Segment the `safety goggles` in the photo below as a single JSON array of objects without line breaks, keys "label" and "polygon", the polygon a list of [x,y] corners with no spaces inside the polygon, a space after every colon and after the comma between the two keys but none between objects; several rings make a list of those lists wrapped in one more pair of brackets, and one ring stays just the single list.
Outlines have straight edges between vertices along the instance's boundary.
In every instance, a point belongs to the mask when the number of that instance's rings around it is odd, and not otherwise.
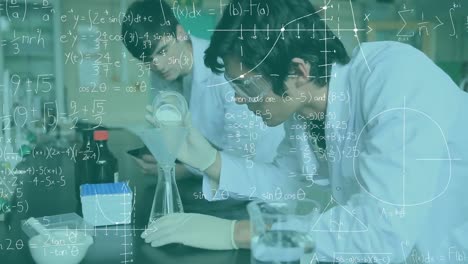
[{"label": "safety goggles", "polygon": [[263,99],[266,95],[271,86],[271,84],[261,75],[255,75],[247,77],[240,76],[236,78],[229,77],[225,71],[224,75],[225,79],[231,84],[235,91],[237,95],[246,98],[259,99]]}]

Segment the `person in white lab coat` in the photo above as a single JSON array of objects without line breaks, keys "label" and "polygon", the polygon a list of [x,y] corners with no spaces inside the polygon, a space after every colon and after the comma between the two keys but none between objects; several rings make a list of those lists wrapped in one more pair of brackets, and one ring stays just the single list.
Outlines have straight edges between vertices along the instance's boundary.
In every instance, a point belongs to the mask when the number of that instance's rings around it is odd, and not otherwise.
[{"label": "person in white lab coat", "polygon": [[[204,182],[205,195],[209,199],[219,199],[211,194],[210,189],[224,190],[233,195],[257,198],[278,188],[293,187],[285,182],[291,175],[305,186],[312,180],[327,177],[332,194],[331,201],[309,231],[315,243],[317,260],[332,262],[347,262],[351,253],[354,259],[371,260],[377,263],[422,263],[429,256],[437,263],[463,263],[468,260],[467,237],[456,233],[465,230],[468,222],[468,200],[465,195],[468,184],[468,162],[467,117],[468,98],[447,75],[422,53],[408,45],[395,42],[364,43],[357,47],[349,58],[341,42],[326,26],[320,16],[330,5],[317,10],[306,0],[231,0],[232,6],[268,5],[269,15],[232,15],[226,10],[215,31],[205,57],[205,63],[216,72],[225,72],[226,79],[232,83],[240,103],[246,103],[249,109],[260,115],[269,127],[283,123],[287,134],[278,151],[278,155],[272,163],[256,163],[253,169],[245,171],[239,158],[221,153],[206,171]],[[163,217],[141,236],[156,246],[173,243],[211,249],[230,249],[251,246],[247,221],[231,221],[198,214],[177,214]],[[201,161],[192,157],[193,153],[209,153],[210,146],[193,130],[179,155],[180,160],[195,167]],[[297,28],[306,29],[314,27],[326,29],[314,32],[303,29],[298,37]],[[249,31],[250,28],[266,28],[267,24],[272,31]],[[242,26],[244,39],[238,39]]]},{"label": "person in white lab coat", "polygon": [[[126,17],[136,19],[125,19],[121,29],[125,45],[131,54],[147,64],[140,63],[138,73],[151,72],[150,101],[159,91],[166,90],[177,91],[184,95],[188,103],[192,119],[192,125],[217,149],[235,156],[243,158],[247,167],[254,161],[270,161],[274,158],[277,147],[284,136],[284,131],[281,127],[275,128],[270,128],[266,126],[244,106],[235,103],[233,91],[229,84],[215,88],[209,87],[213,84],[223,83],[225,79],[213,73],[204,64],[203,60],[204,52],[209,45],[209,41],[189,35],[177,20],[168,4],[163,1],[136,1],[130,5],[126,13]],[[177,163],[176,174],[178,178],[190,182],[181,187],[185,193],[193,193],[192,199],[182,197],[186,206],[191,202],[198,206],[204,201],[200,187],[196,184],[197,180],[190,176],[201,175],[201,171]],[[156,161],[152,155],[146,155],[141,159],[136,160],[145,173],[153,175],[157,172]],[[218,206],[227,206],[225,202]],[[192,200],[201,200],[196,203]],[[135,21],[139,16],[139,22]]]}]

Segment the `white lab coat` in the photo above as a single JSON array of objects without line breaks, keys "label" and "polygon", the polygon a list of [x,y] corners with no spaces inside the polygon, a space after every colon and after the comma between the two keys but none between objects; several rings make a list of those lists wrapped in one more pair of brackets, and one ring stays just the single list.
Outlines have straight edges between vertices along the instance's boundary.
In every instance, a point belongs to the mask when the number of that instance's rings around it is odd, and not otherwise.
[{"label": "white lab coat", "polygon": [[[327,162],[321,166],[308,140],[302,140],[308,135],[301,120],[290,119],[285,123],[286,137],[279,147],[277,159],[271,164],[258,163],[251,169],[245,169],[240,160],[226,153],[222,154],[222,168],[219,190],[246,197],[264,198],[280,189],[284,192],[294,193],[298,187],[305,188],[312,185],[322,171],[327,172],[332,195],[331,202],[317,221],[311,224],[311,232],[316,242],[316,260],[349,263],[365,262],[370,259],[378,263],[423,263],[468,263],[468,233],[461,237],[457,232],[468,229],[468,201],[465,190],[468,185],[468,102],[468,95],[460,91],[450,78],[423,54],[410,46],[394,42],[363,43],[353,53],[351,62],[346,65],[334,65],[329,86],[325,137],[327,141]],[[205,178],[204,185],[205,196],[212,200],[220,198],[209,194],[210,182]],[[455,251],[460,252],[466,259],[455,262]],[[422,262],[423,256],[433,257],[433,262]],[[289,184],[292,178],[297,184]]]},{"label": "white lab coat", "polygon": [[245,105],[239,105],[234,102],[234,92],[222,75],[217,75],[204,65],[204,53],[209,45],[208,41],[191,36],[193,51],[193,64],[192,73],[184,78],[180,88],[176,82],[165,81],[156,74],[152,73],[151,101],[159,90],[173,90],[182,93],[187,100],[192,117],[192,124],[214,145],[225,153],[241,158],[243,163],[247,166],[255,161],[266,162],[271,162],[276,155],[276,150],[279,144],[284,137],[284,131],[283,127],[268,128],[260,118],[251,113]]}]

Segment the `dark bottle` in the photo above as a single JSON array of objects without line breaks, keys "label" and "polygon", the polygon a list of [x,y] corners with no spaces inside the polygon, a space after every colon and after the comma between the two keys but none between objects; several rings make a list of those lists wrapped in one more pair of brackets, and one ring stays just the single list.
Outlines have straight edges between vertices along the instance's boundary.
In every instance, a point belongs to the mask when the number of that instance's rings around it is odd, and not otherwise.
[{"label": "dark bottle", "polygon": [[97,157],[96,164],[96,169],[93,183],[112,183],[118,181],[118,163],[116,158],[112,154],[108,148],[107,144],[108,136],[108,131],[103,130],[99,130],[94,132],[94,140],[96,143],[96,153]]},{"label": "dark bottle", "polygon": [[76,156],[75,173],[75,196],[78,202],[77,207],[77,213],[81,214],[80,185],[87,183],[92,183],[92,180],[96,172],[96,159],[95,144],[93,138],[94,128],[82,129],[83,142],[81,147]]}]

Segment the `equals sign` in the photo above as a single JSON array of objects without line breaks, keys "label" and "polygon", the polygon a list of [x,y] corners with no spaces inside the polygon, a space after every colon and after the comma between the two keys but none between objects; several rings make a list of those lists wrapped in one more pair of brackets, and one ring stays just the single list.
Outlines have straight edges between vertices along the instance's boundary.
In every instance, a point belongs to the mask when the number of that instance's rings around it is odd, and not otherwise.
[{"label": "equals sign", "polygon": [[114,91],[120,91],[122,89],[119,87],[114,87],[114,89],[113,87]]},{"label": "equals sign", "polygon": [[211,15],[216,15],[215,9],[208,9],[208,14]]},{"label": "equals sign", "polygon": [[[125,243],[121,245],[125,246],[131,246],[134,244]],[[126,254],[130,254],[132,253],[128,253]]]}]

